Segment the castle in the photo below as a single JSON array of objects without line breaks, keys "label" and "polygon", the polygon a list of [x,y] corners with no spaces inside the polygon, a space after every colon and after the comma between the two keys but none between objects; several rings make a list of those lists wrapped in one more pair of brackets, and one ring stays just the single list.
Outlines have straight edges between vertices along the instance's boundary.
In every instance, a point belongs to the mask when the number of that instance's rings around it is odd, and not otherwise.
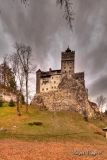
[{"label": "castle", "polygon": [[96,117],[99,112],[99,110],[96,104],[88,100],[88,95],[87,91],[88,91],[85,87],[84,72],[75,73],[74,71],[75,59],[75,51],[71,51],[68,46],[65,52],[62,52],[61,55],[61,69],[59,70],[52,70],[50,67],[49,71],[44,72],[46,71],[37,70],[36,75],[36,93],[33,98],[31,103],[32,105],[36,105],[40,110],[59,111],[63,110],[68,111],[74,111],[89,117]]},{"label": "castle", "polygon": [[49,91],[54,91],[58,89],[58,86],[62,79],[66,74],[70,76],[73,74],[74,75],[76,80],[79,82],[85,87],[84,72],[74,73],[75,57],[75,51],[71,51],[68,46],[66,51],[61,53],[61,69],[59,70],[52,70],[50,67],[49,71],[44,71],[46,72],[39,70],[41,69],[37,70],[36,75],[36,93],[48,92]]}]

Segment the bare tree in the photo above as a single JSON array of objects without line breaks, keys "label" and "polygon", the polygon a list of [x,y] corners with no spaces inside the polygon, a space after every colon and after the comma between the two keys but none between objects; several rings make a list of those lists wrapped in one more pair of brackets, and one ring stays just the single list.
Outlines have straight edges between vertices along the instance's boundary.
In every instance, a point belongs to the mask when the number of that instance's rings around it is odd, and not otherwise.
[{"label": "bare tree", "polygon": [[16,50],[16,54],[21,65],[21,68],[24,74],[25,78],[26,93],[26,113],[28,113],[28,85],[29,75],[32,71],[34,68],[32,68],[32,62],[31,64],[32,58],[32,50],[30,46],[26,46],[23,44],[15,43],[14,47]]},{"label": "bare tree", "polygon": [[17,82],[15,90],[16,97],[17,107],[17,112],[19,116],[21,115],[20,110],[20,109],[22,106],[22,98],[21,100],[22,95],[22,91],[24,80],[24,74],[21,67],[22,67],[18,58],[17,54],[15,53],[13,53],[13,54],[9,56],[9,60],[11,67],[12,70],[14,75],[15,79]]},{"label": "bare tree", "polygon": [[[74,13],[72,9],[72,5],[74,4],[69,1],[71,0],[56,0],[56,3],[61,6],[61,9],[64,5],[65,12],[63,16],[67,21],[68,24],[71,30],[72,30],[73,26],[72,28],[72,21],[75,19],[73,17]],[[25,6],[28,5],[28,0],[21,0],[21,4],[22,2]]]},{"label": "bare tree", "polygon": [[56,3],[60,5],[62,9],[63,5],[65,10],[64,17],[67,21],[70,28],[72,31],[73,26],[72,25],[72,21],[75,19],[73,17],[74,13],[72,9],[72,7],[73,3],[72,3],[68,0],[56,0]]},{"label": "bare tree", "polygon": [[100,109],[101,107],[101,113],[102,111],[102,107],[103,109],[105,102],[106,104],[107,99],[106,101],[106,96],[105,98],[102,94],[101,96],[97,97],[96,101],[99,107]]},{"label": "bare tree", "polygon": [[[25,4],[25,6],[28,5],[28,0],[21,0],[21,3]],[[13,0],[13,1],[14,1],[15,0]]]},{"label": "bare tree", "polygon": [[[73,15],[75,14],[72,9],[72,5],[74,4],[69,1],[71,0],[56,0],[56,3],[61,6],[61,9],[64,5],[65,12],[63,16],[67,21],[69,26],[71,30],[73,30],[72,27],[73,29],[72,24],[73,19],[74,21]],[[20,0],[23,5],[24,3],[25,7],[30,5],[28,3],[29,0]],[[0,13],[1,15],[1,11],[0,9]],[[16,0],[12,0],[14,1]]]}]

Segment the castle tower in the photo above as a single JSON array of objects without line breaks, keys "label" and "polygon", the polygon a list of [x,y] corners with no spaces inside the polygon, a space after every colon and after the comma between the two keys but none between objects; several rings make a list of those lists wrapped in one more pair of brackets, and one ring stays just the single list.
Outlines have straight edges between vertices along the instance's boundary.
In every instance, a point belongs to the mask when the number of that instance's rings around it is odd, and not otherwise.
[{"label": "castle tower", "polygon": [[75,51],[71,51],[69,48],[69,46],[65,52],[62,52],[61,57],[61,70],[62,78],[67,72],[67,74],[71,74],[74,73],[74,69],[75,57]]},{"label": "castle tower", "polygon": [[36,75],[36,93],[40,93],[40,84],[41,74],[41,70],[39,70],[41,69],[37,70]]}]

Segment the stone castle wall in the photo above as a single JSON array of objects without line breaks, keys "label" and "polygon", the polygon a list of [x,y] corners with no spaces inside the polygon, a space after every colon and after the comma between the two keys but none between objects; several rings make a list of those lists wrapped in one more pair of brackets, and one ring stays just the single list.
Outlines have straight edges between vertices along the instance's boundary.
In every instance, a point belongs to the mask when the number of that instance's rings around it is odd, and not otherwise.
[{"label": "stone castle wall", "polygon": [[45,71],[41,71],[40,68],[36,73],[37,80],[36,81],[36,93],[45,92],[56,90],[58,89],[58,86],[61,81],[61,80],[65,74],[69,74],[70,75],[74,73],[74,69],[75,57],[75,51],[71,51],[69,48],[69,46],[66,51],[61,53],[61,70],[52,70],[50,67],[49,71],[43,72]]},{"label": "stone castle wall", "polygon": [[65,52],[62,52],[61,59],[61,70],[62,78],[66,73],[70,74],[74,73],[74,69],[75,55],[75,51],[70,52],[72,51],[70,50],[69,50]]}]

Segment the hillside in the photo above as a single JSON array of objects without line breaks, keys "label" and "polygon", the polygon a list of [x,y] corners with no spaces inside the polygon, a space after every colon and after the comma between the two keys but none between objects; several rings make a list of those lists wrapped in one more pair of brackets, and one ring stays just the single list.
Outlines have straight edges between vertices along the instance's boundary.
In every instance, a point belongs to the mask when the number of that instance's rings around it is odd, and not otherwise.
[{"label": "hillside", "polygon": [[[107,146],[107,140],[105,137],[105,132],[102,131],[102,128],[106,127],[107,123],[106,121],[98,119],[89,119],[89,122],[85,121],[83,116],[78,113],[71,111],[61,111],[57,112],[43,111],[38,110],[35,106],[29,106],[29,112],[27,115],[25,112],[25,105],[21,109],[21,116],[17,116],[16,111],[16,107],[10,107],[5,104],[0,109],[0,159],[9,159],[13,160],[16,159],[27,160],[25,159],[33,160],[37,159],[48,160],[52,159],[53,160],[59,159],[64,160],[94,160],[98,159],[99,160],[107,160],[107,154],[106,150]],[[73,154],[76,150],[79,154]],[[31,125],[35,123],[41,125]]]},{"label": "hillside", "polygon": [[[106,121],[98,119],[89,119],[89,122],[85,121],[83,116],[75,112],[71,111],[61,111],[57,112],[43,111],[38,110],[35,106],[29,106],[29,112],[27,115],[25,112],[25,106],[21,107],[21,112],[22,116],[17,116],[16,107],[10,107],[5,104],[4,103],[4,107],[0,107],[0,138],[19,138],[27,140],[40,140],[38,141],[45,140],[52,140],[50,139],[57,140],[76,140],[88,142],[92,141],[94,143],[105,144],[107,141],[105,137],[104,138],[105,133],[102,130],[102,128],[106,127],[107,123]],[[39,126],[37,125],[33,125],[32,126],[33,122],[40,122],[43,124]]]}]

